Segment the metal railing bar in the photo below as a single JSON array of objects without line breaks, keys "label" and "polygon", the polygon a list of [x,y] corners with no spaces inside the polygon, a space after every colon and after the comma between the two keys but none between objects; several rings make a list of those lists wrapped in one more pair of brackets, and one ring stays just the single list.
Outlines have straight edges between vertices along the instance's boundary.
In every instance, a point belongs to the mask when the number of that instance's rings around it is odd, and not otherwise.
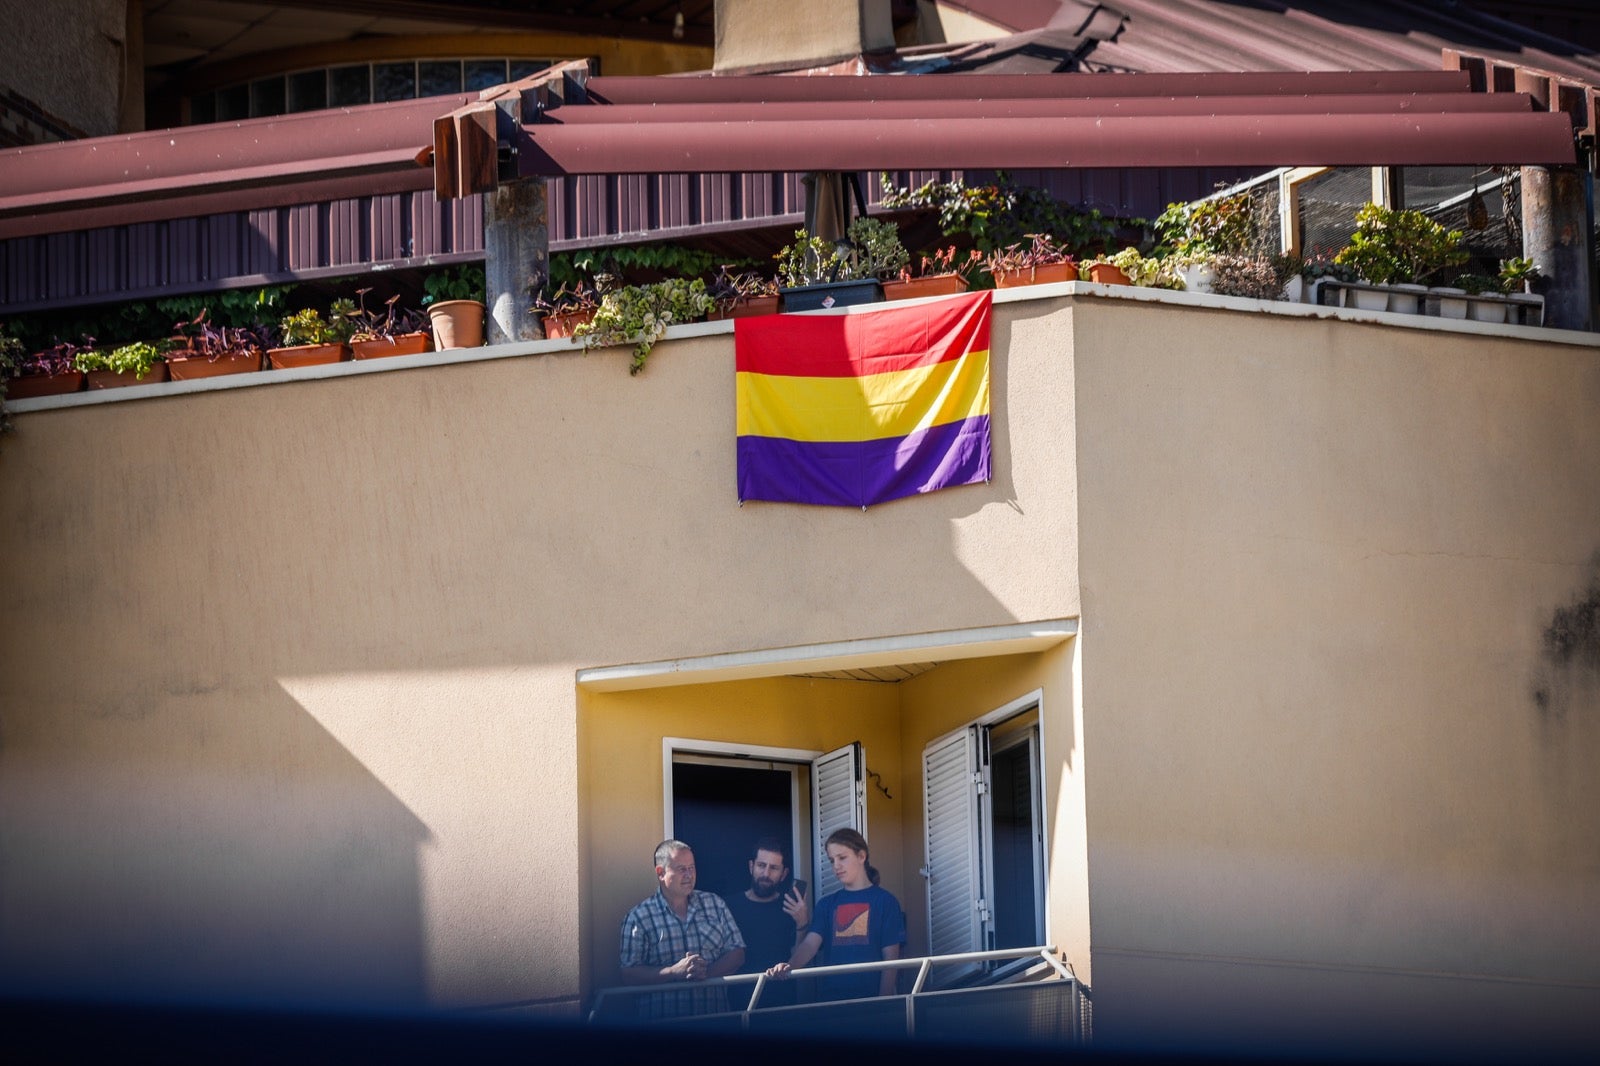
[{"label": "metal railing bar", "polygon": [[[791,979],[813,979],[839,974],[918,968],[919,972],[911,992],[906,996],[908,1013],[911,1009],[910,998],[927,993],[924,989],[926,978],[934,966],[1022,958],[1040,954],[1065,980],[1076,981],[1075,976],[1054,958],[1055,948],[1047,944],[1021,948],[1002,949],[804,968],[790,972]],[[748,1027],[748,1016],[756,1007],[761,993],[769,980],[763,972],[702,979],[696,982],[614,986],[597,990],[589,1015],[590,1022],[596,1020],[603,1002],[609,998],[628,998],[656,994],[696,990],[727,986],[755,984],[750,1001],[739,1013],[744,1016],[743,1026]]]}]

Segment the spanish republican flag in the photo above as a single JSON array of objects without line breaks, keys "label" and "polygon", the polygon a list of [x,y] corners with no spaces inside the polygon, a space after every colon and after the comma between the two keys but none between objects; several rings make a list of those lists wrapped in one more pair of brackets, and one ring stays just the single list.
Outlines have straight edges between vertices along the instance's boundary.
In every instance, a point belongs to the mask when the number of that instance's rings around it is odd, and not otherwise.
[{"label": "spanish republican flag", "polygon": [[736,319],[737,415],[737,474],[740,499],[862,507],[915,494],[989,480],[991,450],[989,368],[991,292],[983,291],[907,306],[840,315],[773,315]]}]

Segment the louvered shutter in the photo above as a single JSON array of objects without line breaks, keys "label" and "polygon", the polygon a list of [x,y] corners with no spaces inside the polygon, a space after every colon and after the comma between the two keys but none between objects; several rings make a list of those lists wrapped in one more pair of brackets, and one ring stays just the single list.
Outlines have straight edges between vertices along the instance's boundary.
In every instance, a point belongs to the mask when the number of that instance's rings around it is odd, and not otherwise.
[{"label": "louvered shutter", "polygon": [[860,743],[853,743],[818,757],[812,764],[813,824],[817,862],[812,900],[816,900],[842,887],[834,875],[824,847],[825,839],[836,829],[848,827],[866,835],[863,759]]},{"label": "louvered shutter", "polygon": [[982,862],[980,848],[980,816],[977,748],[979,736],[974,726],[930,744],[923,756],[926,840],[924,876],[926,880],[931,955],[943,955],[983,950],[983,915],[981,911]]}]

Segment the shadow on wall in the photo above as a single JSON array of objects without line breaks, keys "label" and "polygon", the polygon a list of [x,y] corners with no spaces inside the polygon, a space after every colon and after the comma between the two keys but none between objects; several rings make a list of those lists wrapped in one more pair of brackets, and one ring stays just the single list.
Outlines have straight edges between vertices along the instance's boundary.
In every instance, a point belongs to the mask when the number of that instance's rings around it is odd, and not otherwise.
[{"label": "shadow on wall", "polygon": [[1554,609],[1540,634],[1541,661],[1532,686],[1531,697],[1544,723],[1553,726],[1564,723],[1571,712],[1592,713],[1597,705],[1595,697],[1600,694],[1600,551],[1592,557],[1586,586],[1578,591],[1567,605]]},{"label": "shadow on wall", "polygon": [[147,701],[103,691],[62,706],[42,700],[4,711],[0,732],[0,995],[329,1007],[418,1005],[426,991],[416,849],[429,836],[424,826],[340,744],[281,691],[266,693],[170,693]]}]

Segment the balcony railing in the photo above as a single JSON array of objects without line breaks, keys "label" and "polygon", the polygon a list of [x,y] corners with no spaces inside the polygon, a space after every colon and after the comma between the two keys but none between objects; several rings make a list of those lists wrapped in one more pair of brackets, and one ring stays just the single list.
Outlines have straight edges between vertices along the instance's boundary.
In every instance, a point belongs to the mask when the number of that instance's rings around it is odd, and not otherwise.
[{"label": "balcony railing", "polygon": [[[693,983],[692,991],[754,987],[744,1008],[645,1020],[639,1008],[650,997],[682,996],[687,989],[681,984],[613,987],[597,991],[588,1018],[592,1024],[646,1024],[704,1031],[743,1032],[857,1032],[885,1038],[963,1040],[977,1033],[1002,1033],[1015,1042],[1085,1045],[1093,1029],[1090,992],[1060,960],[1052,946],[1030,947],[799,969],[790,978],[803,983],[834,975],[889,970],[916,970],[909,992],[899,995],[783,1006],[762,1006],[763,995],[773,984],[764,974],[743,974]],[[934,972],[944,973],[946,984],[935,988]]]}]

